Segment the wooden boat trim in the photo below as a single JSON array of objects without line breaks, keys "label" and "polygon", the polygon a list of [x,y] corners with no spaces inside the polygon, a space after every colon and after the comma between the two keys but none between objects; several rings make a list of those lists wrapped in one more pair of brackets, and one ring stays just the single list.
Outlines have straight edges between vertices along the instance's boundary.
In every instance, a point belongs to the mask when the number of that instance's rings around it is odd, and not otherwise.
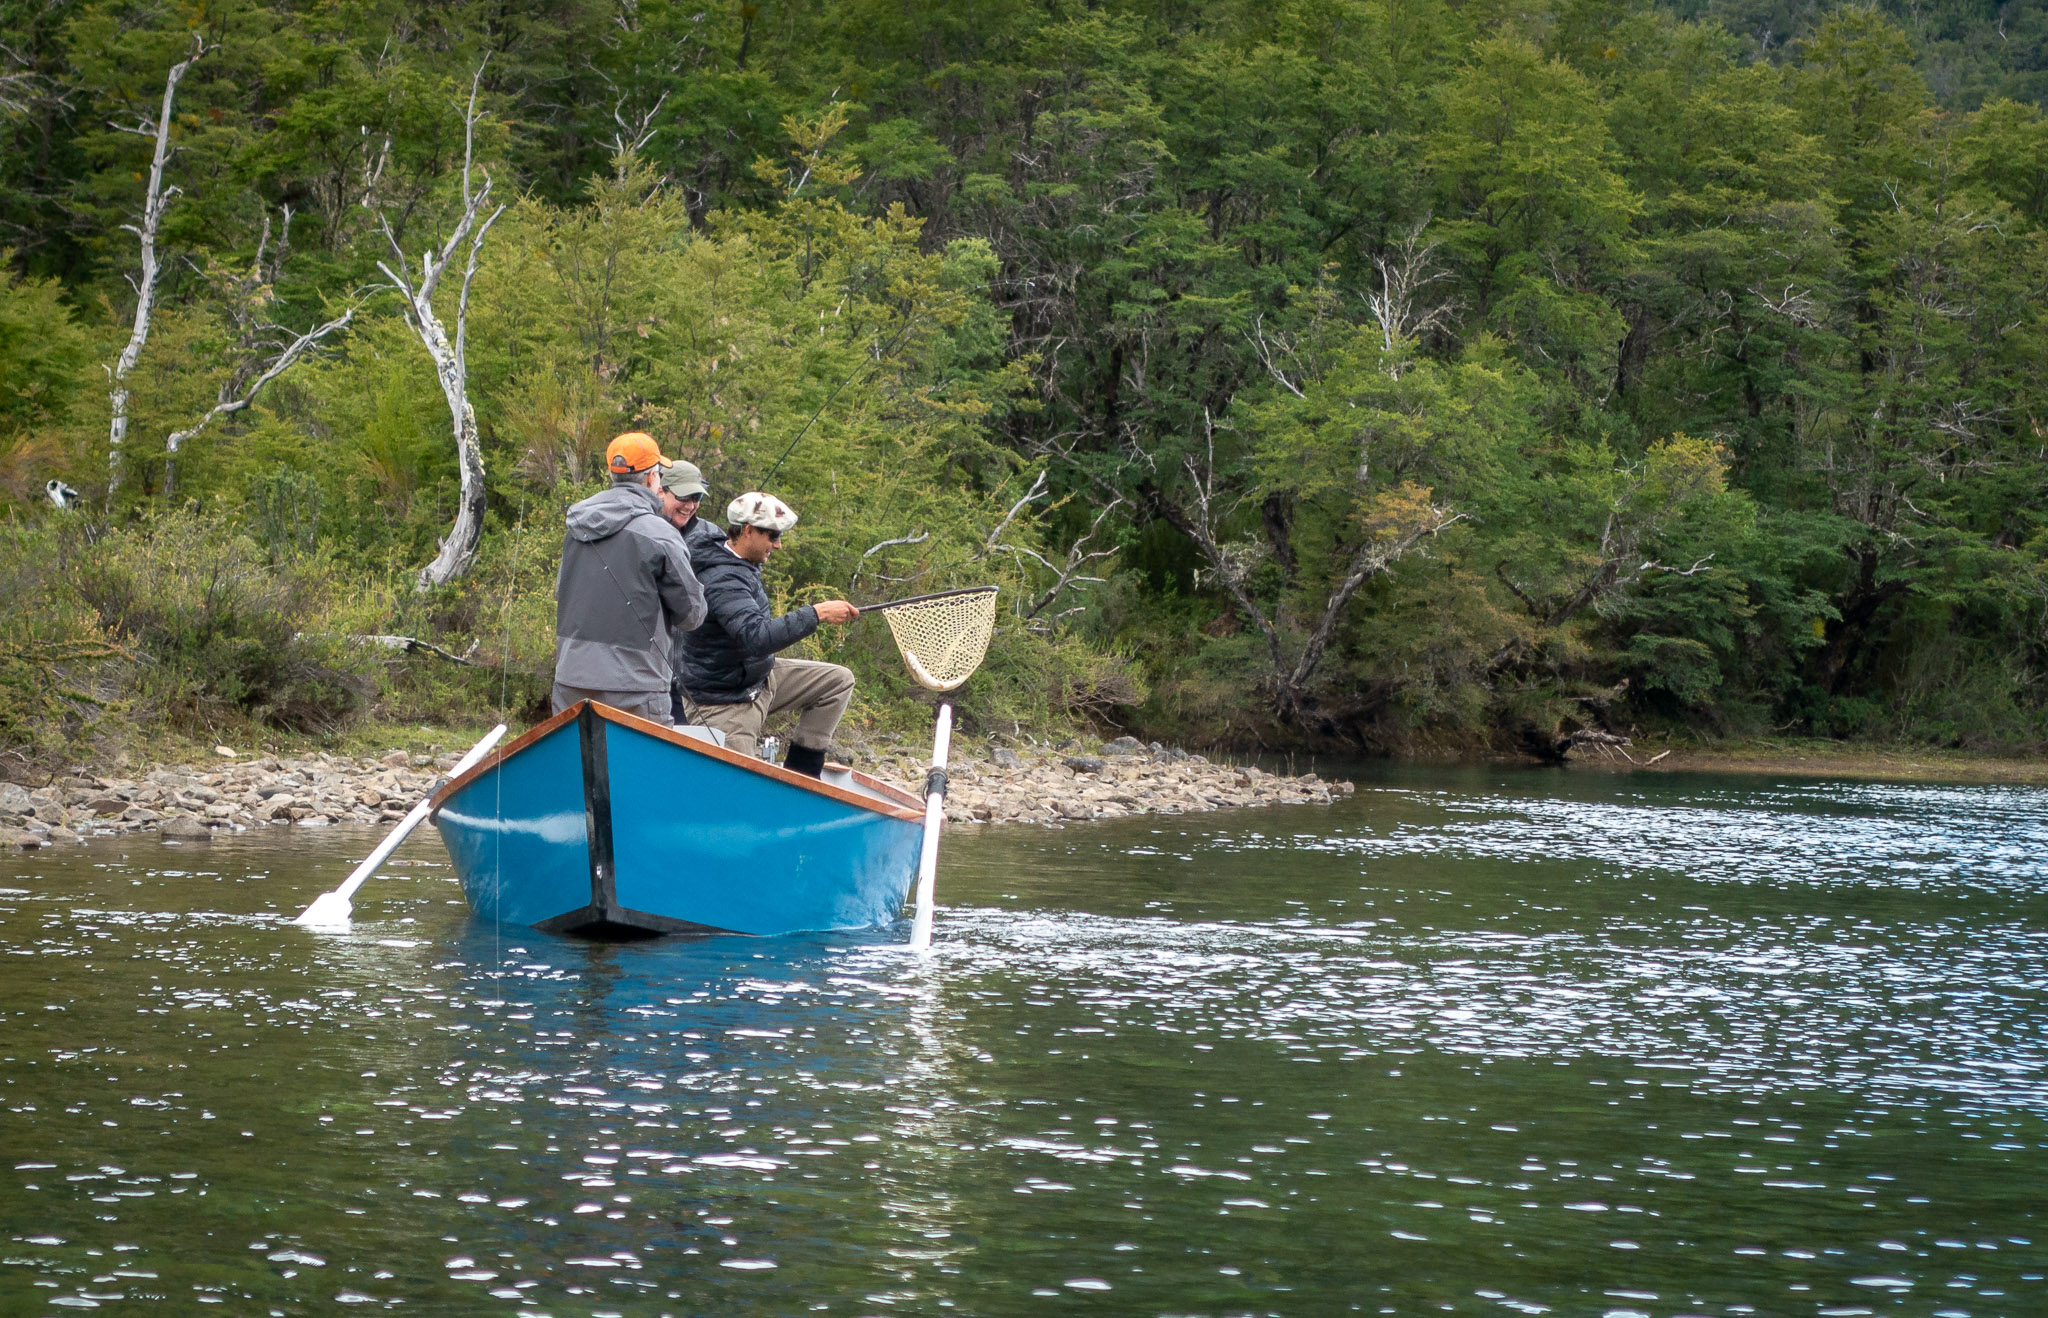
[{"label": "wooden boat trim", "polygon": [[828,768],[843,768],[852,777],[871,790],[886,796],[892,801],[915,813],[920,823],[923,819],[925,803],[921,798],[894,785],[844,765],[839,765],[828,762]]},{"label": "wooden boat trim", "polygon": [[669,727],[611,707],[598,705],[596,711],[603,718],[732,765],[847,804],[911,822],[923,823],[922,806],[905,805],[894,808],[864,796],[750,756],[685,735]]},{"label": "wooden boat trim", "polygon": [[864,774],[858,775],[863,782],[900,803],[893,806],[758,759],[682,734],[675,729],[587,699],[545,720],[478,763],[471,770],[443,786],[431,799],[432,810],[437,812],[449,797],[520,751],[590,710],[595,718],[627,727],[680,747],[839,802],[907,822],[923,823],[923,805],[913,796]]},{"label": "wooden boat trim", "polygon": [[578,717],[584,702],[580,703],[539,723],[514,739],[488,754],[467,772],[446,782],[430,796],[430,823],[449,797],[501,763]]}]

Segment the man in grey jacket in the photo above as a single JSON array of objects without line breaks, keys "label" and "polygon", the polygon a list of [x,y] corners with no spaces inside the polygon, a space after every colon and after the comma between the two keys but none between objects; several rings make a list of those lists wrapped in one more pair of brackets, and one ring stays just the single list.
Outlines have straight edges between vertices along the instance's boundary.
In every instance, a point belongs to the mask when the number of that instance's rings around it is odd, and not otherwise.
[{"label": "man in grey jacket", "polygon": [[667,464],[653,438],[632,431],[616,437],[606,450],[613,486],[570,507],[557,588],[557,643],[552,704],[557,713],[586,698],[668,725],[671,721],[672,656],[683,634],[699,626],[705,615],[704,598],[681,537],[666,517],[658,490],[660,470]]}]

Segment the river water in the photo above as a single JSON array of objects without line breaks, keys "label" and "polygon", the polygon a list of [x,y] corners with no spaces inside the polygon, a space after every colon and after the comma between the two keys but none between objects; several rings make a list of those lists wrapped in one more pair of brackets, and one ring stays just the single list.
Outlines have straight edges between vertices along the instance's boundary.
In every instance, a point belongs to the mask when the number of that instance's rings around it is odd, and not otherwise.
[{"label": "river water", "polygon": [[134,838],[0,860],[0,1315],[133,1311],[597,1315],[838,1313],[2015,1315],[2048,1313],[2048,1015],[2048,792],[2026,788],[1897,786],[1743,777],[1371,770],[1340,804],[947,836],[937,951],[927,962],[901,951],[902,931],[598,947],[470,922],[436,840],[415,840],[359,900],[352,934],[315,936],[284,923],[368,848],[367,832],[258,831],[196,848]]}]

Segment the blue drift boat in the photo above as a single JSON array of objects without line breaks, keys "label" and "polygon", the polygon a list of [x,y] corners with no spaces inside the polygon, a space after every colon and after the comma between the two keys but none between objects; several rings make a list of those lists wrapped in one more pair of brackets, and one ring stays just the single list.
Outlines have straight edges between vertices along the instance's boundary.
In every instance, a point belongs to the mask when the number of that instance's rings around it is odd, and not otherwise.
[{"label": "blue drift boat", "polygon": [[584,701],[549,719],[445,785],[431,800],[432,813],[473,911],[481,919],[588,937],[629,938],[669,934],[741,933],[759,935],[876,925],[896,919],[917,873],[925,803],[866,775],[832,767],[820,781],[726,749],[697,735]]}]

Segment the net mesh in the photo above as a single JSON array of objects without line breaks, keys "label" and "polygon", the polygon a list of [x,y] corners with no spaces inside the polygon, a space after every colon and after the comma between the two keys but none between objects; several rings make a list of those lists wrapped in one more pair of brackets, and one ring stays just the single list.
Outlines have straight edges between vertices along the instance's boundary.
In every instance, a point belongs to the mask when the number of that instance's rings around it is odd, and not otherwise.
[{"label": "net mesh", "polygon": [[884,614],[897,645],[914,679],[928,689],[947,692],[961,685],[980,665],[991,637],[996,614],[996,589],[990,587],[889,607]]}]

